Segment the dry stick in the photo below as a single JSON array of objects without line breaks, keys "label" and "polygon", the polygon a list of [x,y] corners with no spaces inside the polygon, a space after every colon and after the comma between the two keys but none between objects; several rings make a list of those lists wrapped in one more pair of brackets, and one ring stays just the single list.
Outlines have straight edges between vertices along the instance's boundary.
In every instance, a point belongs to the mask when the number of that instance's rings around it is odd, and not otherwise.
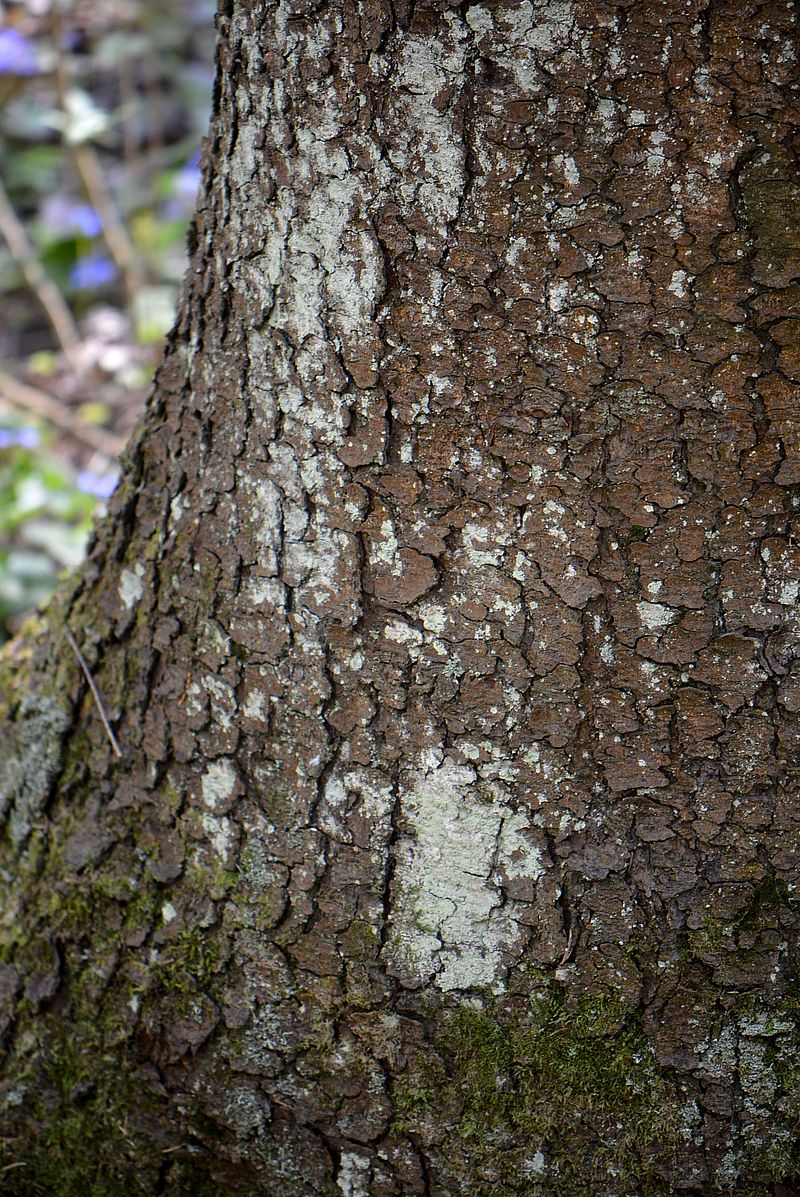
[{"label": "dry stick", "polygon": [[139,109],[139,105],[136,91],[132,58],[124,53],[119,59],[118,72],[120,95],[121,126],[123,141],[123,154],[127,179],[136,180],[139,174],[139,165],[137,159],[140,142],[136,119]]},{"label": "dry stick", "polygon": [[110,252],[123,276],[130,301],[134,299],[144,280],[137,252],[118,213],[96,152],[89,144],[81,144],[73,147],[76,165],[84,184],[88,198],[101,220],[102,234]]},{"label": "dry stick", "polygon": [[65,623],[64,628],[66,637],[83,671],[100,714],[106,733],[117,756],[121,757],[122,753],[105,711],[99,692],[83,655],[68,625]]},{"label": "dry stick", "polygon": [[[72,143],[64,136],[63,143],[72,154],[89,200],[101,221],[102,235],[110,252],[123,276],[131,304],[143,282],[143,275],[136,250],[119,215],[96,152],[88,143]],[[68,108],[69,72],[65,54],[60,50],[56,58],[54,76],[62,110],[67,114]],[[59,7],[54,5],[52,23],[53,40],[56,46],[64,45],[62,18]]]},{"label": "dry stick", "polygon": [[78,371],[77,351],[81,341],[71,312],[59,290],[44,270],[22,224],[19,220],[3,185],[0,180],[0,230],[16,263],[20,268],[29,286],[39,300],[47,315],[59,343],[71,367]]},{"label": "dry stick", "polygon": [[81,422],[70,409],[53,396],[39,389],[23,383],[0,371],[0,398],[15,408],[27,411],[61,429],[112,459],[117,459],[125,442],[121,439],[101,429]]}]

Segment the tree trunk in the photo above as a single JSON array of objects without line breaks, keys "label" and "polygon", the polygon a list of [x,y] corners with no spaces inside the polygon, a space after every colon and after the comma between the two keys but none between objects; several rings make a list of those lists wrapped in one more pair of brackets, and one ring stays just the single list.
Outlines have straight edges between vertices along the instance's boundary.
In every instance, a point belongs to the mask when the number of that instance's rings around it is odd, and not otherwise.
[{"label": "tree trunk", "polygon": [[[434,0],[224,0],[216,102],[188,280],[157,386],[84,570],[5,656],[0,805],[4,817],[0,987],[2,1192],[15,1195],[221,1194],[279,1197],[563,1197],[669,1193],[787,1194],[798,1171],[798,749],[800,738],[798,311],[800,307],[794,7],[774,0],[487,0],[482,4]],[[72,630],[98,691],[91,691],[67,632]]]}]

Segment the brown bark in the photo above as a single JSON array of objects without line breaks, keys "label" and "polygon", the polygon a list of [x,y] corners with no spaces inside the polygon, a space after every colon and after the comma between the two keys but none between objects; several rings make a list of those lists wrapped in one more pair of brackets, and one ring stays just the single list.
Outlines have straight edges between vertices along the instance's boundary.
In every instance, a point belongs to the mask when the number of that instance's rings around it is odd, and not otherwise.
[{"label": "brown bark", "polygon": [[[222,5],[217,101],[180,317],[123,480],[81,575],[9,654],[0,803],[5,818],[1,994],[3,1183],[10,1193],[222,1193],[339,1197],[790,1192],[798,1170],[797,976],[799,555],[797,79],[794,8],[776,0],[438,2],[226,0]],[[124,754],[118,761],[62,629],[66,620],[82,646]]]}]

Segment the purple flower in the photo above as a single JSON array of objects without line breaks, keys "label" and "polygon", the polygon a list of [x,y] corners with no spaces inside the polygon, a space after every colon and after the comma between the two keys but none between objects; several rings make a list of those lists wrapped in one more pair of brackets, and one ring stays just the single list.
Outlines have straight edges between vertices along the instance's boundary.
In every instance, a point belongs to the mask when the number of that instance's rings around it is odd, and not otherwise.
[{"label": "purple flower", "polygon": [[102,231],[102,221],[93,207],[87,204],[77,204],[72,207],[71,215],[75,226],[85,237],[95,237]]},{"label": "purple flower", "polygon": [[38,446],[40,438],[38,430],[32,427],[25,427],[17,431],[17,444],[21,447],[31,449]]},{"label": "purple flower", "polygon": [[198,149],[189,161],[185,163],[176,174],[173,183],[173,190],[175,194],[180,194],[192,199],[195,197],[201,176],[200,165],[201,153]]},{"label": "purple flower", "polygon": [[117,475],[99,475],[88,469],[80,472],[77,477],[76,482],[78,489],[85,493],[101,499],[107,499],[112,494],[116,487],[118,479]]},{"label": "purple flower", "polygon": [[61,235],[78,232],[87,237],[96,237],[102,229],[102,223],[94,207],[84,203],[74,203],[60,195],[52,195],[45,200],[42,207],[42,219],[50,232]]},{"label": "purple flower", "polygon": [[38,60],[34,44],[15,28],[0,30],[0,74],[7,74],[23,76],[35,75],[38,71]]},{"label": "purple flower", "polygon": [[24,427],[20,429],[6,429],[0,428],[0,450],[12,447],[35,448],[39,442],[39,434],[37,429],[30,427]]},{"label": "purple flower", "polygon": [[176,172],[172,179],[171,190],[172,194],[166,205],[166,214],[171,219],[185,219],[186,213],[194,207],[201,178],[201,173],[199,168],[200,150]]},{"label": "purple flower", "polygon": [[72,285],[77,289],[92,289],[101,287],[111,282],[117,276],[117,268],[111,260],[99,253],[78,258],[72,268],[70,278]]}]

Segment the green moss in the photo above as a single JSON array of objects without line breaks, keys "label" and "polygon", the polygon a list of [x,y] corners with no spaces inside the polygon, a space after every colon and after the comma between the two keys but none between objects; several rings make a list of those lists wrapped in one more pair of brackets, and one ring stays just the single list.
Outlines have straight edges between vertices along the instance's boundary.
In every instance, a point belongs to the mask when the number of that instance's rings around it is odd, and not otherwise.
[{"label": "green moss", "polygon": [[174,1011],[181,1016],[188,1015],[205,995],[214,995],[218,988],[222,957],[216,935],[212,931],[196,928],[182,930],[177,938],[162,948],[160,958],[153,967],[151,974],[156,986],[174,999]]},{"label": "green moss", "polygon": [[201,896],[217,901],[229,896],[231,892],[241,881],[240,875],[236,869],[229,869],[220,864],[208,865],[199,865],[190,860],[186,864],[187,885],[191,891]]},{"label": "green moss", "polygon": [[657,1064],[636,1017],[614,997],[585,998],[570,1006],[561,987],[552,987],[547,995],[533,1001],[527,1010],[515,1016],[492,1007],[463,1007],[451,1013],[435,1039],[436,1052],[420,1057],[394,1091],[399,1128],[424,1138],[426,1121],[441,1126],[443,1094],[450,1094],[452,1138],[444,1150],[465,1161],[465,1176],[476,1178],[464,1193],[489,1195],[519,1192],[518,1179],[530,1167],[532,1183],[538,1168],[566,1187],[546,1189],[577,1196],[583,1183],[592,1186],[586,1192],[611,1192],[633,1180],[643,1192],[659,1192],[658,1164],[667,1162],[679,1146],[681,1092]]},{"label": "green moss", "polygon": [[643,541],[647,539],[650,529],[644,527],[639,525],[631,525],[628,531],[628,538],[630,542],[634,542]]},{"label": "green moss", "polygon": [[393,1101],[397,1131],[416,1134],[428,1116],[436,1113],[441,1107],[441,1094],[449,1089],[451,1083],[440,1056],[432,1053],[419,1056],[408,1071],[394,1086]]},{"label": "green moss", "polygon": [[[41,911],[58,940],[63,964],[70,981],[59,1009],[46,1013],[34,1009],[24,998],[18,1004],[17,1058],[7,1062],[9,1074],[19,1078],[19,1104],[10,1103],[3,1111],[4,1133],[0,1148],[0,1191],[7,1197],[151,1197],[155,1191],[182,1197],[209,1191],[207,1169],[198,1171],[191,1159],[163,1158],[163,1150],[186,1142],[185,1128],[168,1129],[175,1117],[162,1095],[149,1091],[137,1072],[129,1004],[132,996],[163,1005],[165,992],[173,1010],[180,1015],[182,1002],[188,1013],[198,1002],[198,986],[206,987],[218,960],[218,952],[201,929],[186,931],[162,950],[162,960],[154,966],[146,965],[135,948],[118,960],[119,946],[128,931],[153,925],[160,898],[158,885],[145,886],[133,900],[121,904],[98,887],[93,890],[76,886],[65,893],[49,894],[49,916],[42,899]],[[53,965],[53,950],[48,940],[39,937],[18,945],[13,960],[27,977]],[[88,934],[94,944],[91,967],[85,967],[85,952],[78,944]],[[117,920],[106,928],[106,917],[113,907]],[[116,968],[116,979],[109,987],[105,980]],[[170,1165],[166,1180],[162,1174],[166,1161]]]},{"label": "green moss", "polygon": [[282,828],[292,828],[296,822],[296,807],[295,796],[289,789],[273,785],[261,795],[261,805],[265,815],[277,825]]},{"label": "green moss", "polygon": [[790,148],[782,143],[773,128],[766,121],[747,121],[755,149],[740,172],[739,180],[746,219],[755,237],[759,249],[780,261],[784,256],[796,253],[798,228],[798,191],[795,166]]},{"label": "green moss", "polygon": [[179,788],[172,781],[168,780],[163,782],[159,791],[159,811],[162,811],[173,817],[178,813],[182,805],[183,800],[183,796]]},{"label": "green moss", "polygon": [[40,1194],[49,1197],[73,1197],[78,1193],[93,1197],[118,1197],[119,1193],[138,1194],[153,1193],[159,1164],[150,1153],[143,1152],[141,1139],[130,1123],[130,1109],[141,1108],[141,1093],[136,1104],[131,1099],[130,1086],[135,1084],[128,1069],[120,1066],[119,1054],[107,1054],[99,1037],[90,1037],[87,1028],[79,1042],[69,1028],[48,1043],[44,1075],[27,1084],[29,1106],[27,1120],[3,1141],[0,1156],[3,1169],[3,1193],[11,1197],[32,1197]]},{"label": "green moss", "polygon": [[378,929],[370,922],[362,918],[357,918],[352,921],[348,929],[344,940],[344,944],[348,957],[356,961],[371,961],[375,959],[380,945],[380,938]]},{"label": "green moss", "polygon": [[65,891],[51,890],[50,899],[52,915],[48,921],[54,932],[62,936],[77,940],[88,933],[92,925],[92,892],[80,884],[75,884]]},{"label": "green moss", "polygon": [[133,1056],[113,1044],[106,1050],[101,1032],[85,1024],[79,1040],[70,1025],[51,1037],[47,1045],[46,1066],[39,1077],[26,1079],[25,1115],[0,1141],[0,1189],[5,1197],[140,1197],[150,1197],[157,1192],[169,1197],[204,1197],[219,1193],[219,1187],[210,1179],[207,1161],[193,1161],[169,1150],[181,1146],[186,1136],[178,1129],[170,1132],[170,1115],[157,1091],[145,1091]]},{"label": "green moss", "polygon": [[734,916],[728,919],[722,919],[709,915],[701,927],[688,931],[685,937],[684,958],[696,957],[709,965],[726,957],[744,959],[747,953],[761,951],[760,942],[765,932],[772,932],[781,909],[791,915],[797,911],[797,901],[785,881],[769,874],[759,878],[750,898]]},{"label": "green moss", "polygon": [[193,990],[197,984],[209,981],[218,962],[218,955],[214,946],[209,939],[208,933],[198,928],[192,928],[181,931],[176,940],[168,944],[163,950],[162,958],[157,965],[157,973],[165,988],[179,988],[181,980],[189,974],[189,982]]}]

